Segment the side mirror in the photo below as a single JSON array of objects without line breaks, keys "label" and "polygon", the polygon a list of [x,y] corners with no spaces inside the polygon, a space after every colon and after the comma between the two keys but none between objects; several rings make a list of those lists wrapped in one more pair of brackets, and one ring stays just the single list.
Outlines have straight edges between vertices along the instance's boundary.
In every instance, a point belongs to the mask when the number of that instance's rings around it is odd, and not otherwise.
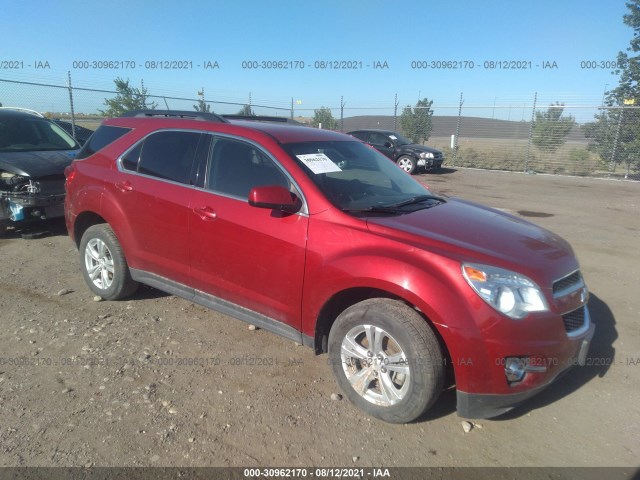
[{"label": "side mirror", "polygon": [[289,213],[294,213],[300,210],[301,202],[299,198],[284,187],[272,185],[270,186],[262,186],[251,189],[248,199],[248,203],[252,206],[260,208],[264,208],[281,211]]},{"label": "side mirror", "polygon": [[394,145],[390,142],[388,141],[384,143],[384,145],[386,148],[390,148]]}]

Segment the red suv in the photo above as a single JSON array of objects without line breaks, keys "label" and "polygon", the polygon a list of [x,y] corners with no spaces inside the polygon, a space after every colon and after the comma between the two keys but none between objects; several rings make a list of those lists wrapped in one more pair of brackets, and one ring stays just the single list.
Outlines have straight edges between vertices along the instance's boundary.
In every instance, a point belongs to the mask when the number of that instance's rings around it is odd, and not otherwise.
[{"label": "red suv", "polygon": [[462,200],[435,195],[373,148],[352,137],[330,131],[258,121],[229,121],[216,115],[191,112],[141,111],[105,121],[89,140],[67,171],[66,221],[69,232],[79,249],[83,274],[91,291],[107,300],[116,300],[132,294],[141,282],[256,325],[313,348],[317,353],[328,352],[334,375],[348,398],[367,413],[389,422],[409,422],[419,417],[436,401],[447,379],[456,382],[458,415],[473,419],[500,415],[547,386],[570,366],[584,363],[594,329],[587,307],[588,293],[571,247],[558,236],[520,218]]}]

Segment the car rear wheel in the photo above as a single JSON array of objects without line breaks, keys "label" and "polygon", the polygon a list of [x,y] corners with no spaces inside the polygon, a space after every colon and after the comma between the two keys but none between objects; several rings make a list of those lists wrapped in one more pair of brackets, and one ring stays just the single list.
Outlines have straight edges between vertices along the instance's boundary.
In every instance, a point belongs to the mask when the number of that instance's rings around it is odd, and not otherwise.
[{"label": "car rear wheel", "polygon": [[398,158],[396,162],[399,167],[407,173],[412,174],[415,172],[417,165],[415,160],[409,156],[405,155]]},{"label": "car rear wheel", "polygon": [[82,272],[88,286],[94,293],[107,300],[115,300],[126,297],[134,293],[139,284],[131,278],[128,265],[121,247],[112,229],[107,224],[100,224],[89,227],[83,234],[80,245]]},{"label": "car rear wheel", "polygon": [[445,371],[444,358],[435,334],[425,320],[412,308],[398,301],[386,299],[370,299],[351,306],[339,315],[331,330],[329,337],[329,355],[336,380],[349,400],[368,414],[390,423],[408,423],[421,416],[437,399],[443,387]]}]

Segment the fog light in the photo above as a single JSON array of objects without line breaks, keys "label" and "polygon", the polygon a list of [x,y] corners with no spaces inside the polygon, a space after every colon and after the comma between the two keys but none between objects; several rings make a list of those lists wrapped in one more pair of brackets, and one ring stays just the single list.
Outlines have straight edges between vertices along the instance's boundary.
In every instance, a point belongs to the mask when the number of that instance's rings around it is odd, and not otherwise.
[{"label": "fog light", "polygon": [[506,377],[509,382],[517,382],[521,380],[524,376],[526,368],[526,363],[524,359],[519,357],[512,357],[505,359],[505,373]]}]

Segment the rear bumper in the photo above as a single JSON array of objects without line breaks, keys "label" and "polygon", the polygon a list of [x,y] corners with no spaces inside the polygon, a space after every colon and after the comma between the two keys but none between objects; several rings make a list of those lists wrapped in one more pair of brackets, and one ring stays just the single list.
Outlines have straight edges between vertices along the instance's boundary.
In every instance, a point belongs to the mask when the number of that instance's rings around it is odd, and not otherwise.
[{"label": "rear bumper", "polygon": [[579,347],[574,356],[566,360],[562,369],[558,370],[556,375],[545,383],[526,390],[511,394],[494,394],[468,393],[457,389],[457,413],[460,417],[472,419],[479,419],[496,417],[509,411],[545,389],[557,379],[562,376],[572,367],[578,365],[584,365],[591,341],[593,337],[595,329],[595,325],[591,322],[587,331],[582,338],[580,342]]}]

